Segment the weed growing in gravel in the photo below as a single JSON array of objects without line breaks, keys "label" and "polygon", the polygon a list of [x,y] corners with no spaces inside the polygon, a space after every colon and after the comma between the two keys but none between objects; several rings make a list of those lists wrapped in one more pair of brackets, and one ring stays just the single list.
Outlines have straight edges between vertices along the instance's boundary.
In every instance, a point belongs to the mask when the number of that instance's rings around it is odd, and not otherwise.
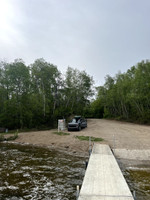
[{"label": "weed growing in gravel", "polygon": [[5,138],[4,135],[8,135],[6,133],[0,134],[0,142],[7,140],[7,141],[16,140],[14,139],[18,138],[18,131],[13,134],[15,135]]},{"label": "weed growing in gravel", "polygon": [[98,138],[87,136],[75,136],[76,138],[80,140],[84,140],[89,141],[89,138],[91,138],[91,141],[97,142],[102,141],[104,140],[102,138]]},{"label": "weed growing in gravel", "polygon": [[64,135],[70,135],[70,133],[60,132],[53,132],[53,134],[56,134],[61,136]]},{"label": "weed growing in gravel", "polygon": [[14,135],[7,138],[7,141],[14,140],[17,138],[18,138],[18,131],[14,133]]},{"label": "weed growing in gravel", "polygon": [[4,135],[2,134],[0,134],[0,142],[4,141]]}]

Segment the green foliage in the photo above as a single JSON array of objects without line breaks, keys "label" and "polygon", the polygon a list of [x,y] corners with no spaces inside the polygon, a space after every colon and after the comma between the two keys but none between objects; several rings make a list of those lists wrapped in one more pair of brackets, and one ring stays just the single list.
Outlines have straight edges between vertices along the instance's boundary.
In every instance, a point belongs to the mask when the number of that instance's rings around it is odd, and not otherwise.
[{"label": "green foliage", "polygon": [[92,94],[93,79],[84,71],[77,70],[70,67],[68,68],[65,76],[63,77],[61,73],[57,68],[57,66],[47,62],[43,58],[37,59],[34,63],[27,67],[24,62],[20,58],[11,63],[1,62],[0,65],[0,127],[6,127],[10,129],[32,129],[34,128],[39,129],[48,127],[52,127],[56,126],[57,119],[65,117],[66,118],[72,114],[82,114],[86,105],[89,104],[89,99]]},{"label": "green foliage", "polygon": [[80,71],[76,69],[71,69],[73,68],[68,67],[66,74],[66,78],[64,82],[64,94],[65,94],[64,98],[65,104],[64,111],[71,114],[76,114],[83,115],[84,111],[84,107],[90,103],[89,99],[93,94],[92,86],[94,82],[92,77],[91,77],[84,71]]},{"label": "green foliage", "polygon": [[103,107],[104,114],[102,115],[106,118],[112,118],[121,120],[125,120],[133,122],[145,123],[149,123],[150,125],[150,62],[148,61],[143,61],[132,67],[125,73],[118,73],[114,78],[109,76],[106,76],[106,80],[104,86],[98,88],[98,94],[96,100],[91,104],[94,108],[95,109],[94,113],[96,113],[98,109],[102,108]]},{"label": "green foliage", "polygon": [[80,140],[84,140],[89,141],[89,138],[91,138],[91,141],[98,142],[103,141],[103,139],[102,138],[98,138],[87,136],[75,136],[76,138]]},{"label": "green foliage", "polygon": [[18,138],[18,133],[16,133],[18,132],[14,133],[14,135],[7,138],[7,142],[8,141],[14,140]]},{"label": "green foliage", "polygon": [[0,134],[0,142],[4,141],[5,137],[4,139],[4,134]]},{"label": "green foliage", "polygon": [[60,135],[61,136],[66,135],[70,135],[70,133],[60,132],[53,132],[53,134]]},{"label": "green foliage", "polygon": [[96,90],[97,96],[96,100],[91,100],[91,103],[84,108],[84,116],[87,118],[103,118],[104,116],[104,103],[105,105],[104,99],[105,91],[104,87],[100,86],[101,87],[97,87]]},{"label": "green foliage", "polygon": [[4,141],[5,140],[9,141],[14,140],[17,138],[18,138],[18,132],[19,131],[15,132],[12,136],[8,137],[5,138],[5,135],[9,134],[7,133],[0,133],[0,142]]}]

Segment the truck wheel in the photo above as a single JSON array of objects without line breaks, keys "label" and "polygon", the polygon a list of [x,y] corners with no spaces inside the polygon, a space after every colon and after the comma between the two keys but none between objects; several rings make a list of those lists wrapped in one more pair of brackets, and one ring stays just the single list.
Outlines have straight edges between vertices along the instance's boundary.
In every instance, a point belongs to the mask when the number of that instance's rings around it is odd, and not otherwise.
[{"label": "truck wheel", "polygon": [[81,130],[81,126],[79,124],[78,131],[80,131]]}]

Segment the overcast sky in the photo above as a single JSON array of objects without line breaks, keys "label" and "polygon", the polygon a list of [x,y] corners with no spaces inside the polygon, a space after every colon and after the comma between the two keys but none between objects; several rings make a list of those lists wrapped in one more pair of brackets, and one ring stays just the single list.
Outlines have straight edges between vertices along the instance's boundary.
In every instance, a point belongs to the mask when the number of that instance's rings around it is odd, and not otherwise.
[{"label": "overcast sky", "polygon": [[82,70],[84,70],[94,78],[96,85],[102,85],[104,82],[104,77],[108,74],[113,76],[119,71],[124,72],[132,66],[141,61],[150,58],[150,0],[0,0],[0,60],[5,60],[10,62],[17,58],[22,58],[26,64],[30,64],[34,62],[35,59],[43,57],[48,62],[55,64],[61,72],[64,72],[68,66]]}]

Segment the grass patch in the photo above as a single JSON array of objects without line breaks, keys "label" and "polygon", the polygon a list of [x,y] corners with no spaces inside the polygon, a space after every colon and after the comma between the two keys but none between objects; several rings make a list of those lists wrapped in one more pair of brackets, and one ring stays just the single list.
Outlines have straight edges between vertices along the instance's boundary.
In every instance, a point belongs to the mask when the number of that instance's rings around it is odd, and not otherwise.
[{"label": "grass patch", "polygon": [[8,134],[10,133],[2,132],[4,133],[0,133],[0,135],[4,135],[3,136]]},{"label": "grass patch", "polygon": [[5,134],[0,134],[0,142],[4,141],[5,140],[4,135]]},{"label": "grass patch", "polygon": [[70,133],[60,132],[53,132],[53,134],[60,135],[61,136],[66,135],[70,135]]},{"label": "grass patch", "polygon": [[75,136],[76,138],[80,140],[84,140],[89,141],[89,138],[91,138],[91,141],[97,142],[102,141],[104,140],[102,138],[98,138],[87,136]]},{"label": "grass patch", "polygon": [[14,135],[7,138],[7,141],[16,140],[14,139],[18,138],[18,132],[15,132]]},{"label": "grass patch", "polygon": [[51,127],[44,127],[46,128],[42,127],[38,127],[40,128],[35,128],[27,129],[29,128],[20,129],[8,130],[7,134],[6,132],[1,133],[5,135],[10,134],[15,134],[16,132],[20,133],[25,132],[33,132],[37,131],[35,132],[41,131],[50,130],[53,128]]},{"label": "grass patch", "polygon": [[6,138],[4,136],[8,134],[9,133],[5,134],[7,133],[1,133],[0,136],[0,142],[2,142],[6,140],[7,141],[16,140],[14,139],[18,138],[18,132],[15,132],[14,135],[11,136]]}]

